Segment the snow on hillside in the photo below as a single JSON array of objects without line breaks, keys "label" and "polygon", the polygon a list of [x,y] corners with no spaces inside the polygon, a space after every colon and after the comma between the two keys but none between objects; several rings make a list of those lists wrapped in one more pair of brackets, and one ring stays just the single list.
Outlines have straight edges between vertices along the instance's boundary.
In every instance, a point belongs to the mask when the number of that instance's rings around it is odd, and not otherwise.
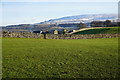
[{"label": "snow on hillside", "polygon": [[90,14],[86,15],[82,15],[70,16],[54,19],[52,19],[44,22],[38,23],[41,24],[53,24],[58,23],[56,24],[65,23],[81,23],[79,22],[87,23],[92,21],[99,20],[101,21],[102,19],[102,21],[107,20],[116,20],[117,18],[117,14]]}]

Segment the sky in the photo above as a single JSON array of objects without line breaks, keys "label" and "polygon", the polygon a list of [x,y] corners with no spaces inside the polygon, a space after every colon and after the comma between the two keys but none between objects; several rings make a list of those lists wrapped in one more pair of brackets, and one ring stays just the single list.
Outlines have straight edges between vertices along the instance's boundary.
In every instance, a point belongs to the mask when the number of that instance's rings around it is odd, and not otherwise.
[{"label": "sky", "polygon": [[59,18],[61,17],[77,15],[88,14],[117,14],[118,12],[118,3],[116,3],[120,0],[28,0],[30,1],[26,0],[2,0],[0,4],[0,13],[3,13],[1,14],[0,15],[0,26],[12,25],[19,24],[30,24],[37,23],[51,19]]},{"label": "sky", "polygon": [[116,2],[120,1],[120,0],[0,0],[3,2]]}]

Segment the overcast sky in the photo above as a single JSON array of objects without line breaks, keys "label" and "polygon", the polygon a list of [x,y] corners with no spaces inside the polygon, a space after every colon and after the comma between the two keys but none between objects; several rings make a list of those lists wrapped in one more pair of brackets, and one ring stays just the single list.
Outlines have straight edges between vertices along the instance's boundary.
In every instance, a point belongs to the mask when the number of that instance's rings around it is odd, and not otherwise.
[{"label": "overcast sky", "polygon": [[[81,15],[84,14],[117,14],[118,12],[118,0],[28,0],[19,0],[20,2],[16,2],[17,0],[2,0],[2,3],[0,3],[0,25],[6,25],[23,24],[31,24],[40,22],[45,21],[51,19],[59,18],[67,16]],[[35,2],[30,2],[30,1],[34,1]],[[96,2],[96,1],[100,1],[101,2]],[[13,2],[10,2],[11,1]],[[27,1],[29,2],[26,2]],[[59,2],[56,2],[57,1]],[[78,1],[80,2],[77,2]],[[88,1],[90,2],[87,2]]]},{"label": "overcast sky", "polygon": [[120,1],[120,0],[0,0],[3,2],[116,2]]}]

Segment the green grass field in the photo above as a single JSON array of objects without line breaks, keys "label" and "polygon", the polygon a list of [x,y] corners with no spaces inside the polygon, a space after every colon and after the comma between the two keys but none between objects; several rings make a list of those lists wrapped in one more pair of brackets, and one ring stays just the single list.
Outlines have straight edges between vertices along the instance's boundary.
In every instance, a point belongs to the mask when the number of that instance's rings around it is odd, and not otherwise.
[{"label": "green grass field", "polygon": [[72,40],[47,40],[39,39],[19,38],[3,38],[3,45],[2,43],[3,49],[3,78],[42,78],[40,79],[47,78],[117,78],[118,64],[118,40],[117,38],[105,39],[92,39]]},{"label": "green grass field", "polygon": [[120,27],[105,27],[107,28],[103,28],[91,29],[82,31],[74,33],[75,34],[115,34],[120,33],[118,30],[120,29]]}]

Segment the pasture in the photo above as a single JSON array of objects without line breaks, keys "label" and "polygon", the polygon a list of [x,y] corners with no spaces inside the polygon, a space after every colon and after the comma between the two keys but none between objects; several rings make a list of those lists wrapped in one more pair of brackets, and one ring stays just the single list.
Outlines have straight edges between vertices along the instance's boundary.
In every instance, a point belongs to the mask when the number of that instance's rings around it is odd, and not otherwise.
[{"label": "pasture", "polygon": [[75,34],[115,34],[120,33],[119,31],[120,27],[104,27],[102,28],[95,28],[81,31],[74,33]]},{"label": "pasture", "polygon": [[3,38],[2,41],[3,41],[2,44],[3,50],[2,48],[3,61],[3,65],[2,69],[3,73],[3,78],[39,78],[43,79],[52,78],[52,79],[57,78],[65,78],[69,79],[74,78],[78,79],[81,78],[117,78],[118,64],[118,38],[99,39],[95,39],[69,40],[59,40],[45,39],[47,40],[42,39],[24,38]]}]

